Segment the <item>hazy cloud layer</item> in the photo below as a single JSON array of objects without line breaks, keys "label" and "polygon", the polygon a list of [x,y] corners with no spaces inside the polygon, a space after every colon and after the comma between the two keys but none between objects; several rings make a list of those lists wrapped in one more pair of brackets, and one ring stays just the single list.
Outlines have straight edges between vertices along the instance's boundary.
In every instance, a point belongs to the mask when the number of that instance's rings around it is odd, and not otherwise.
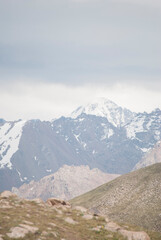
[{"label": "hazy cloud layer", "polygon": [[32,117],[51,118],[56,115],[70,111],[75,107],[82,103],[82,94],[84,103],[98,96],[105,96],[135,111],[150,110],[154,107],[161,107],[161,99],[159,95],[161,88],[161,0],[26,0],[0,0],[0,29],[1,33],[0,42],[0,94],[1,98],[0,109],[2,117],[11,118],[28,118]]},{"label": "hazy cloud layer", "polygon": [[151,1],[117,0],[83,0],[33,0],[22,0],[6,1],[0,0],[0,27],[1,31],[0,46],[0,78],[2,82],[25,77],[58,83],[73,84],[79,85],[83,82],[100,82],[107,83],[123,81],[126,82],[137,81],[145,83],[154,80],[158,86],[161,75],[161,50],[160,46],[161,38],[161,14],[160,1],[155,0]]},{"label": "hazy cloud layer", "polygon": [[113,101],[119,105],[130,109],[136,112],[151,111],[158,107],[161,107],[160,102],[160,91],[156,91],[154,92],[147,89],[142,88],[134,86],[130,86],[125,84],[117,84],[112,86],[102,85],[96,85],[90,84],[83,86],[67,86],[63,84],[47,83],[49,84],[43,83],[30,83],[28,84],[26,80],[25,82],[17,82],[13,85],[5,84],[3,86],[0,90],[1,101],[0,102],[0,108],[1,116],[7,120],[24,119],[40,118],[42,120],[50,120],[56,117],[59,117],[63,115],[67,116],[74,110],[79,106],[91,102],[96,101],[100,97],[105,97]]}]

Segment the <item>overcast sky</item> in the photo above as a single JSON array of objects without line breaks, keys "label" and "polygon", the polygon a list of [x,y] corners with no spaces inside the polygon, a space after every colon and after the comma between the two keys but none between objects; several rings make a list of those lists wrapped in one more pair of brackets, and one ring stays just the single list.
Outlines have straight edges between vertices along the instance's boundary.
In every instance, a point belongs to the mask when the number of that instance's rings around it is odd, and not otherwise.
[{"label": "overcast sky", "polygon": [[20,118],[25,119],[38,118],[47,120],[69,113],[78,106],[94,100],[98,97],[107,97],[123,107],[127,107],[133,111],[150,111],[157,107],[161,108],[161,0],[26,0],[0,0],[0,118],[11,120]]}]

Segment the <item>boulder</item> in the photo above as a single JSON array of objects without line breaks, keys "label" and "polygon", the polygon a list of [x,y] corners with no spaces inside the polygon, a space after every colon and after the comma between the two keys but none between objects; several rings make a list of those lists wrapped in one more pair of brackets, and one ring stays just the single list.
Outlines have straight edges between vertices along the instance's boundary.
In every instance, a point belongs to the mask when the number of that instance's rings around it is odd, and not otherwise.
[{"label": "boulder", "polygon": [[117,223],[113,222],[109,222],[105,225],[105,229],[112,232],[118,232],[121,228]]},{"label": "boulder", "polygon": [[4,236],[0,234],[0,240],[3,240],[2,236]]},{"label": "boulder", "polygon": [[38,229],[37,227],[33,227],[28,225],[22,224],[19,225],[19,226],[11,228],[10,231],[10,233],[7,233],[7,235],[8,237],[17,239],[18,238],[24,238],[26,234],[30,233],[34,234],[35,233],[39,230]]},{"label": "boulder", "polygon": [[12,208],[12,207],[7,200],[3,199],[0,201],[0,208],[7,209]]},{"label": "boulder", "polygon": [[1,198],[5,198],[6,199],[10,197],[17,197],[17,195],[9,191],[5,191],[1,193],[0,196]]},{"label": "boulder", "polygon": [[68,217],[64,219],[66,220],[65,221],[70,224],[73,224],[74,225],[78,223],[79,222],[74,221],[72,218]]},{"label": "boulder", "polygon": [[150,240],[150,239],[147,233],[146,233],[142,231],[143,232],[129,231],[124,229],[116,223],[114,222],[109,221],[108,217],[106,221],[108,223],[105,225],[105,229],[112,232],[117,232],[119,233],[126,238],[128,239],[126,240]]},{"label": "boulder", "polygon": [[81,206],[76,206],[72,208],[75,210],[77,210],[83,213],[86,213],[87,211],[87,209]]},{"label": "boulder", "polygon": [[121,229],[120,231],[119,229],[119,234],[120,232],[123,236],[129,240],[150,240],[150,237],[146,234],[148,233],[142,232],[129,231],[127,230]]},{"label": "boulder", "polygon": [[56,207],[65,207],[70,208],[71,207],[70,203],[60,199],[53,198],[49,198],[46,202],[48,205]]},{"label": "boulder", "polygon": [[84,216],[83,214],[83,218],[86,220],[90,220],[93,219],[93,215],[89,214],[85,214]]}]

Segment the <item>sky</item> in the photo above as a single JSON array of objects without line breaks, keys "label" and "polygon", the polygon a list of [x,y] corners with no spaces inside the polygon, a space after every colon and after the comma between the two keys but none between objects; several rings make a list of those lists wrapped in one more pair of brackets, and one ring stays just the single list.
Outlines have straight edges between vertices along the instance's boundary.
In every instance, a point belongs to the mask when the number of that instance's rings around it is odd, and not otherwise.
[{"label": "sky", "polygon": [[49,120],[62,115],[67,115],[79,106],[94,101],[99,97],[105,97],[124,107],[136,112],[148,111],[149,112],[161,106],[161,0],[155,0],[37,0],[0,0],[0,117],[7,120],[39,118],[42,120]]}]

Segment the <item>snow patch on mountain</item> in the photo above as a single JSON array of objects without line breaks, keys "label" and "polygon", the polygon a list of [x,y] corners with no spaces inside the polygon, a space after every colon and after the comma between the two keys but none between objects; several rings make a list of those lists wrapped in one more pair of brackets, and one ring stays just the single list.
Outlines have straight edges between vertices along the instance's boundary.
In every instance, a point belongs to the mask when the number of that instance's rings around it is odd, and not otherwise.
[{"label": "snow patch on mountain", "polygon": [[143,152],[145,153],[149,151],[151,148],[140,148],[142,151]]},{"label": "snow patch on mountain", "polygon": [[[140,118],[136,117],[131,123],[132,124],[127,125],[126,129],[127,135],[128,138],[133,139],[136,137],[136,133],[141,132],[143,132],[148,131],[144,129],[143,125],[145,121],[145,116],[144,116]],[[149,124],[148,126],[150,126]]]},{"label": "snow patch on mountain", "polygon": [[111,137],[114,133],[114,131],[112,129],[104,128],[104,135],[102,135],[101,140],[104,140]]},{"label": "snow patch on mountain", "polygon": [[75,133],[74,136],[79,143],[79,138],[80,134],[76,135]]},{"label": "snow patch on mountain", "polygon": [[132,121],[125,126],[127,137],[130,139],[134,139],[141,140],[138,138],[138,134],[143,133],[147,133],[152,131],[154,135],[154,139],[157,141],[161,140],[160,139],[161,131],[160,132],[161,117],[161,113],[160,109],[156,109],[156,110],[149,114],[147,113],[146,112],[137,114]]},{"label": "snow patch on mountain", "polygon": [[110,123],[117,127],[117,126],[121,126],[129,122],[136,114],[125,108],[122,108],[113,102],[105,98],[99,98],[96,102],[90,103],[85,106],[81,106],[71,113],[70,117],[75,119],[83,113],[107,118]]},{"label": "snow patch on mountain", "polygon": [[4,168],[5,166],[11,169],[12,167],[11,158],[15,152],[19,149],[19,143],[22,133],[23,126],[25,125],[26,121],[20,121],[12,123],[8,122],[6,123],[2,126],[0,126],[0,168]]}]

